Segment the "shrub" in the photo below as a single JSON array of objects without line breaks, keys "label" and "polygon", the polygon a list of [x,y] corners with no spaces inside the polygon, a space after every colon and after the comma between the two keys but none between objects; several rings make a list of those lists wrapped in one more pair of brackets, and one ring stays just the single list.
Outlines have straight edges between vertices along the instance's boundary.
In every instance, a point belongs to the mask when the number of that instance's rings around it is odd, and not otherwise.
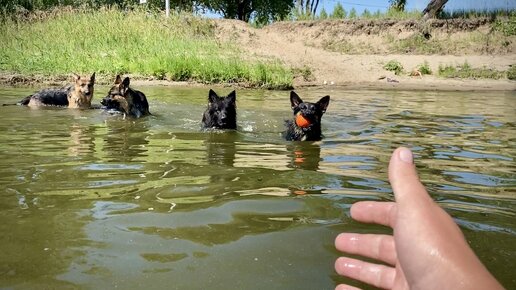
[{"label": "shrub", "polygon": [[402,73],[404,69],[400,62],[399,62],[395,60],[392,60],[385,64],[383,68],[386,70],[390,71],[394,71],[395,74],[398,75]]},{"label": "shrub", "polygon": [[431,75],[432,73],[432,72],[427,61],[423,62],[425,63],[419,65],[418,70],[421,74],[426,75]]},{"label": "shrub", "polygon": [[507,78],[510,80],[516,80],[516,64],[512,64],[507,72]]}]

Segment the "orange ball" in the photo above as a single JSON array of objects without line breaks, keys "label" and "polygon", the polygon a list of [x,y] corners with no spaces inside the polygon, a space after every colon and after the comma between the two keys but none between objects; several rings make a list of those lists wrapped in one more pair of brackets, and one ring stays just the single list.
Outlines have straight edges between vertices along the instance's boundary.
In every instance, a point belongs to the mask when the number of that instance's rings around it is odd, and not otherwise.
[{"label": "orange ball", "polygon": [[296,115],[296,119],[295,119],[297,126],[304,128],[309,126],[310,125],[310,121],[305,118],[301,113],[299,113]]}]

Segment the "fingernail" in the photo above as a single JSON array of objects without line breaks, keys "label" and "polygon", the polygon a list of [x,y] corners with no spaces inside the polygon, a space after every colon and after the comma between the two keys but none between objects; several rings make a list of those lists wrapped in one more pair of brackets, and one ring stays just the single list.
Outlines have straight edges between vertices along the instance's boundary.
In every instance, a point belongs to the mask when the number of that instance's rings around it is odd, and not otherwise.
[{"label": "fingernail", "polygon": [[411,164],[413,163],[413,155],[410,149],[402,147],[399,152],[399,157],[403,162]]}]

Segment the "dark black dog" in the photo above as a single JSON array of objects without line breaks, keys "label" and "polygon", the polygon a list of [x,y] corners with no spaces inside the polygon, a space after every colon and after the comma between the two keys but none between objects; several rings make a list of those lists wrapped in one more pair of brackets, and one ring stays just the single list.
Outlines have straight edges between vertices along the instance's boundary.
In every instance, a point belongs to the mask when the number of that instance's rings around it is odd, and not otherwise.
[{"label": "dark black dog", "polygon": [[294,115],[294,119],[285,121],[287,129],[284,135],[287,141],[316,141],[321,140],[322,136],[321,129],[321,119],[329,104],[330,96],[325,96],[315,103],[305,102],[292,90],[290,96],[291,105]]},{"label": "dark black dog", "polygon": [[146,96],[141,92],[137,90],[134,90],[129,87],[130,81],[129,77],[127,77],[122,81],[120,75],[117,75],[114,84],[109,91],[107,96],[101,100],[101,104],[108,110],[116,110],[132,117],[137,118],[148,115],[150,115],[148,102]]},{"label": "dark black dog", "polygon": [[237,129],[236,114],[236,92],[232,91],[227,97],[219,97],[214,91],[210,89],[208,97],[208,107],[204,113],[202,121],[203,125],[203,128],[228,129]]}]

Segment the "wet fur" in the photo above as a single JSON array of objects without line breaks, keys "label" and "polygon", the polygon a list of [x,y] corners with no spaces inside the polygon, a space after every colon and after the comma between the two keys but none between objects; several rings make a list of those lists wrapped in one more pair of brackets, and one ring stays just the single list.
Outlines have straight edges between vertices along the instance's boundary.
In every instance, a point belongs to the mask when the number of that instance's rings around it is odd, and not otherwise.
[{"label": "wet fur", "polygon": [[108,110],[115,110],[135,118],[139,118],[145,116],[150,115],[149,106],[146,96],[141,91],[135,90],[129,87],[130,81],[129,77],[127,77],[122,81],[121,76],[117,74],[114,84],[109,91],[107,96],[101,100],[101,104]]},{"label": "wet fur", "polygon": [[204,113],[202,120],[203,128],[226,129],[231,129],[235,130],[237,128],[236,97],[236,93],[234,90],[225,97],[219,97],[214,91],[210,89],[208,96],[208,107]]},{"label": "wet fur", "polygon": [[94,72],[90,78],[84,77],[74,74],[74,83],[58,89],[44,89],[24,98],[16,104],[32,107],[47,106],[55,106],[86,109],[91,107],[91,103],[94,91],[95,75]]},{"label": "wet fur", "polygon": [[[315,103],[305,102],[292,90],[290,96],[291,106],[294,116],[293,120],[286,120],[286,129],[284,136],[287,141],[318,141],[322,139],[321,124],[321,119],[324,113],[325,113],[330,101],[330,96],[325,96]],[[302,114],[304,118],[310,121],[310,125],[307,127],[299,127],[296,123],[295,118],[298,113]]]}]

